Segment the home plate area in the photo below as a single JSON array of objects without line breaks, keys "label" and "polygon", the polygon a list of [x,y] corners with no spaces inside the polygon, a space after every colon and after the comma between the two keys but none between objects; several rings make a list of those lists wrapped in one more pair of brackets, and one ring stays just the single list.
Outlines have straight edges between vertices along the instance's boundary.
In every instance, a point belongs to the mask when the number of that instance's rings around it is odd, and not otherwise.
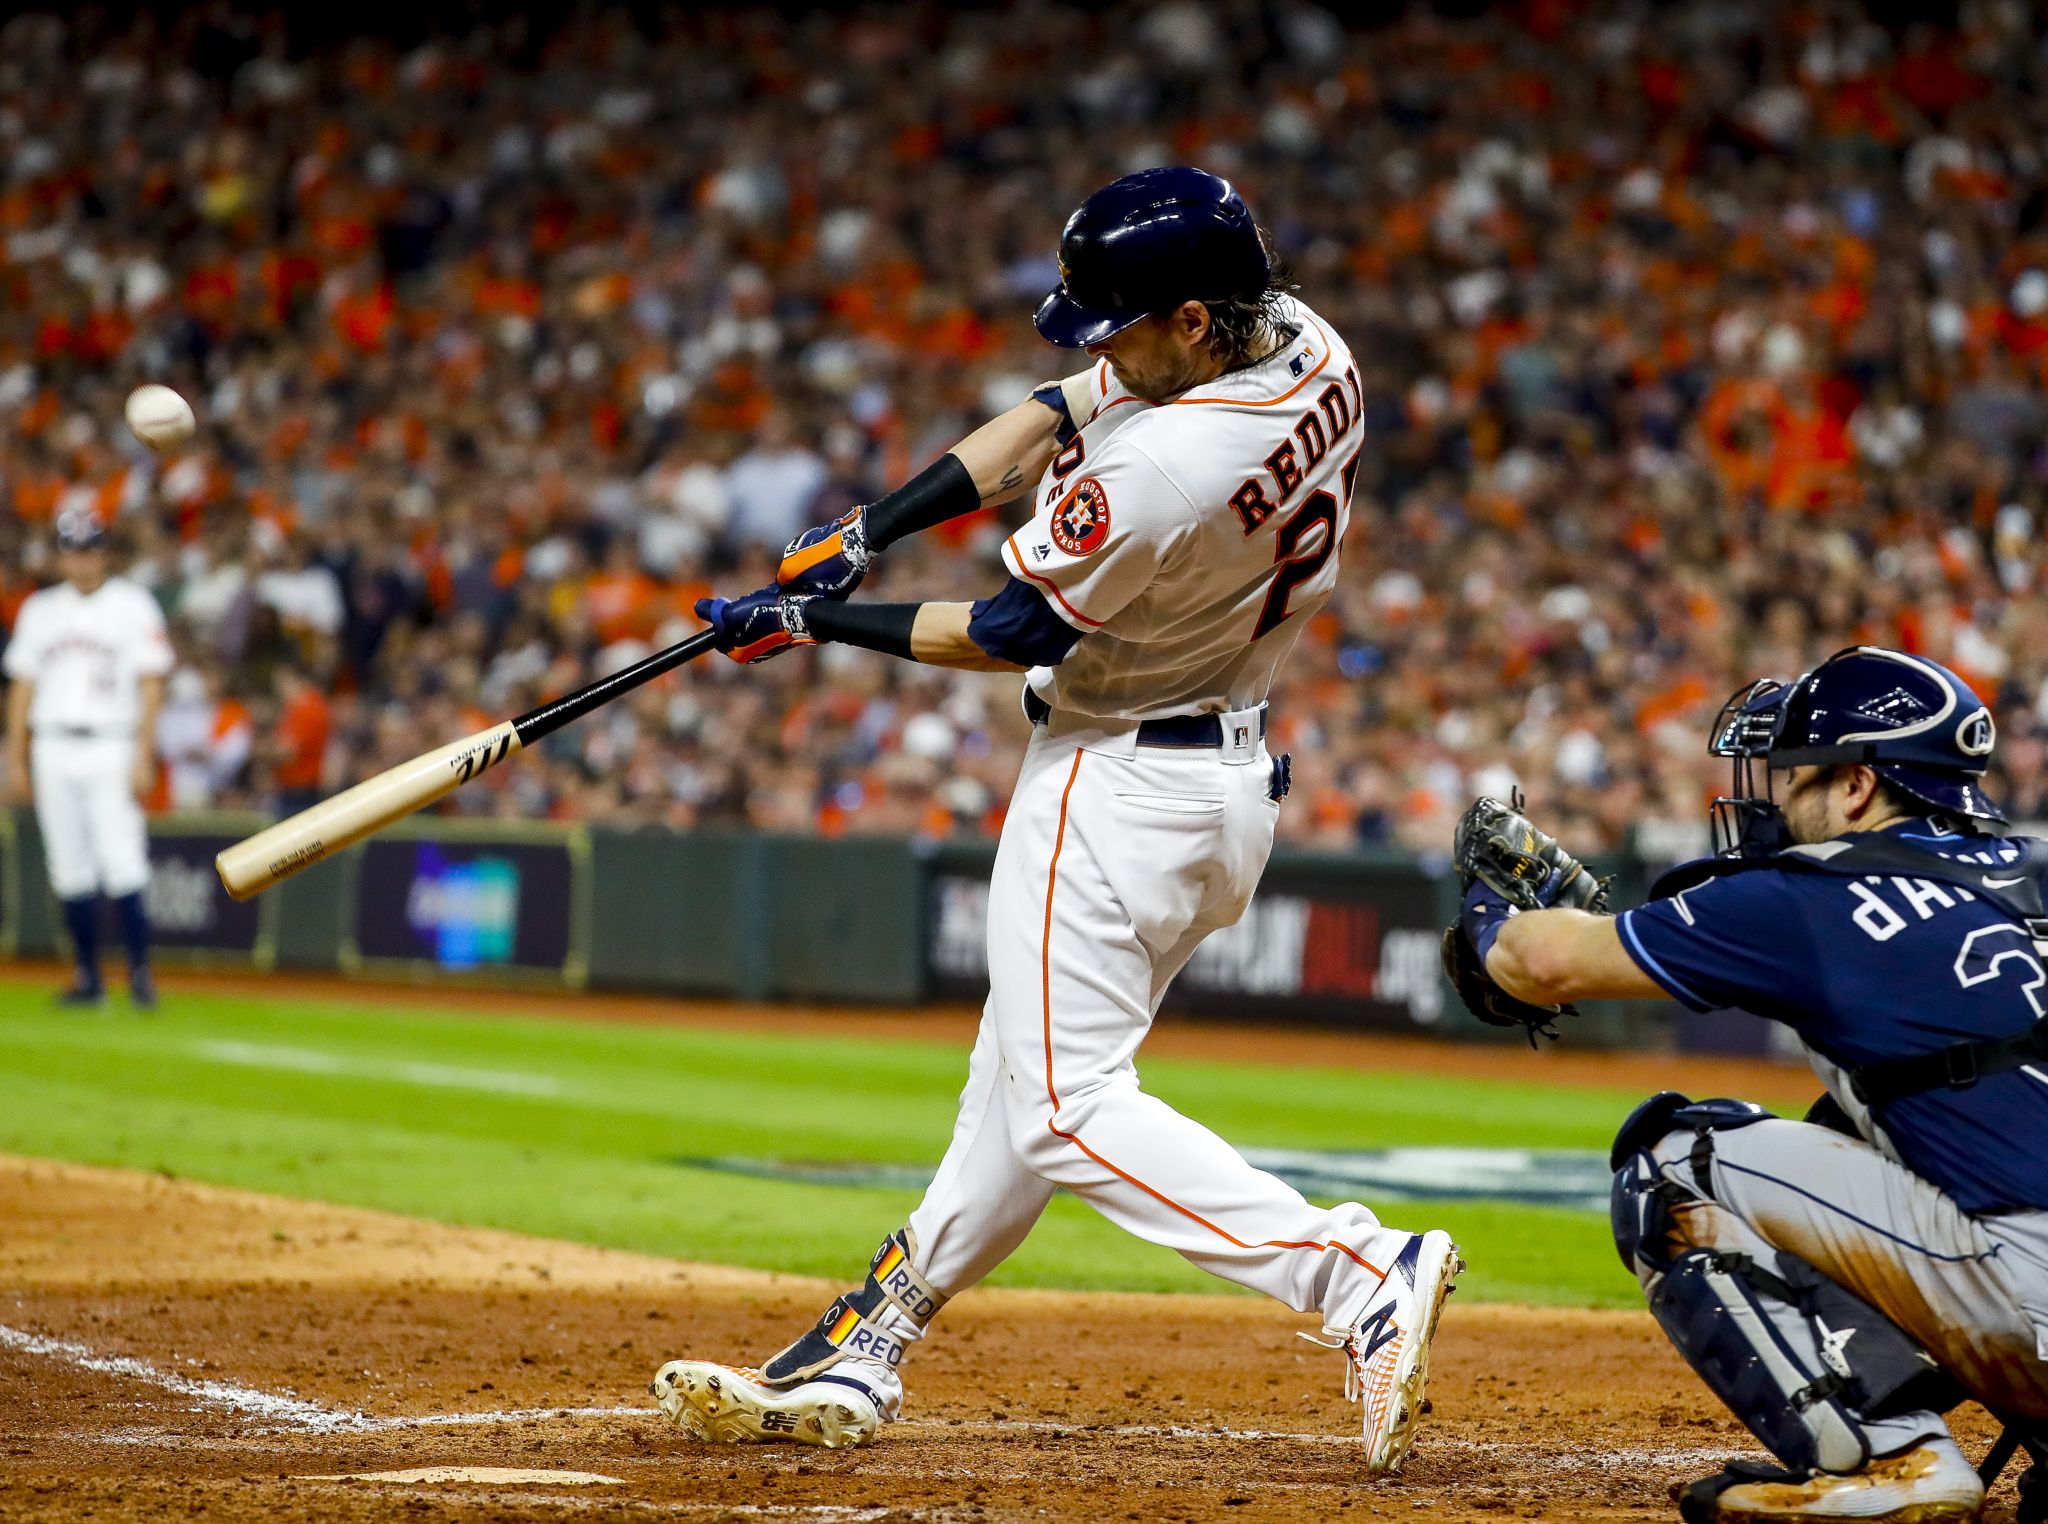
[{"label": "home plate area", "polygon": [[[1754,1449],[1733,1423],[1711,1410],[1643,1314],[1453,1305],[1433,1365],[1433,1415],[1400,1477],[1368,1483],[1335,1358],[1294,1338],[1300,1319],[1253,1299],[984,1291],[959,1298],[916,1361],[909,1413],[867,1451],[699,1447],[664,1424],[645,1394],[650,1372],[676,1353],[737,1358],[772,1348],[834,1289],[815,1281],[668,1261],[205,1187],[160,1177],[0,1158],[0,1519],[515,1519],[575,1515],[814,1520],[1425,1518],[1437,1522],[1670,1520],[1666,1486]],[[1987,1519],[2010,1519],[2010,1491],[2002,1488]],[[1981,1419],[1964,1418],[1971,1444],[1989,1441]]]}]

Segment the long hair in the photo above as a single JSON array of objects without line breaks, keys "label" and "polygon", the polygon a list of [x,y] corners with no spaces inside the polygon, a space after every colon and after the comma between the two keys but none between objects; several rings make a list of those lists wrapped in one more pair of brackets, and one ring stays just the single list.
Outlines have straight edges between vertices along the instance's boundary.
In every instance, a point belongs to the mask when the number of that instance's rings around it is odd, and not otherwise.
[{"label": "long hair", "polygon": [[1263,357],[1281,339],[1281,299],[1298,288],[1291,269],[1275,248],[1269,232],[1262,225],[1257,230],[1268,257],[1270,273],[1266,288],[1255,295],[1205,302],[1210,318],[1209,349],[1222,363],[1225,371],[1238,369]]}]

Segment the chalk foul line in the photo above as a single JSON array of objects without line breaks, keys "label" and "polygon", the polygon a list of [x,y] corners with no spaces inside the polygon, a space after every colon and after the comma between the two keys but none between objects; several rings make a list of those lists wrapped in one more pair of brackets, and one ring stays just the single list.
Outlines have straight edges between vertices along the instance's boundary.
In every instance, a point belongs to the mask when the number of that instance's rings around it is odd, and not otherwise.
[{"label": "chalk foul line", "polygon": [[[305,1434],[360,1434],[434,1428],[456,1428],[581,1419],[647,1419],[659,1416],[651,1406],[543,1407],[456,1413],[378,1417],[230,1382],[192,1377],[133,1357],[102,1354],[84,1343],[24,1331],[0,1323],[0,1348],[64,1363],[79,1369],[139,1381],[208,1405]],[[1352,1448],[1361,1444],[1356,1435],[1221,1427],[1014,1420],[952,1421],[928,1418],[902,1420],[892,1427],[936,1434],[948,1432],[1057,1434],[1078,1438],[1154,1438],[1188,1440],[1274,1442]],[[1591,1464],[1605,1470],[1624,1468],[1719,1466],[1729,1456],[1729,1447],[1635,1449],[1592,1452],[1574,1449],[1428,1436],[1423,1448],[1526,1462],[1537,1453],[1549,1456],[1561,1467],[1575,1469]],[[139,1436],[109,1435],[109,1443],[134,1442]]]},{"label": "chalk foul line", "polygon": [[331,1432],[369,1422],[365,1414],[337,1412],[322,1405],[233,1383],[194,1378],[131,1357],[103,1355],[84,1344],[27,1332],[0,1324],[0,1347],[62,1362],[84,1370],[136,1380],[212,1405],[311,1432]]},{"label": "chalk foul line", "polygon": [[208,1405],[309,1434],[384,1432],[415,1428],[483,1426],[568,1418],[648,1417],[654,1410],[640,1407],[556,1407],[375,1418],[358,1410],[340,1409],[231,1382],[196,1378],[132,1357],[101,1354],[85,1344],[0,1325],[0,1347],[64,1363],[79,1369],[139,1381]]}]

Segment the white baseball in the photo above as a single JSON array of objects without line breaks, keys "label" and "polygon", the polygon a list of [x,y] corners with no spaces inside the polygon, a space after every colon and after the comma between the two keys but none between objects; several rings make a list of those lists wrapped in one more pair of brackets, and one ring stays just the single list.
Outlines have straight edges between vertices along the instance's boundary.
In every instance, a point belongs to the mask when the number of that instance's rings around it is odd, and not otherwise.
[{"label": "white baseball", "polygon": [[191,406],[179,393],[167,386],[152,383],[141,386],[130,394],[125,405],[125,416],[129,427],[140,440],[154,450],[163,451],[176,447],[191,437],[195,429],[195,417]]}]

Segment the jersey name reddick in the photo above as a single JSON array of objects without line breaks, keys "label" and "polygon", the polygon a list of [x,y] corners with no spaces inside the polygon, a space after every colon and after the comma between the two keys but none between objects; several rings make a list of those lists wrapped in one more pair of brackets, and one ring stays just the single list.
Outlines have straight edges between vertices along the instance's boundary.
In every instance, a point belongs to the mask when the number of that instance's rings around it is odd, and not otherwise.
[{"label": "jersey name reddick", "polygon": [[[1347,434],[1364,411],[1355,367],[1347,367],[1342,380],[1329,382],[1317,397],[1315,406],[1299,415],[1288,437],[1265,458],[1266,473],[1278,492],[1277,502],[1267,496],[1265,480],[1258,476],[1248,477],[1228,499],[1248,536],[1263,526],[1279,506],[1284,506],[1306,479]],[[1360,459],[1355,453],[1343,468],[1343,485],[1347,503],[1354,487]]]}]

